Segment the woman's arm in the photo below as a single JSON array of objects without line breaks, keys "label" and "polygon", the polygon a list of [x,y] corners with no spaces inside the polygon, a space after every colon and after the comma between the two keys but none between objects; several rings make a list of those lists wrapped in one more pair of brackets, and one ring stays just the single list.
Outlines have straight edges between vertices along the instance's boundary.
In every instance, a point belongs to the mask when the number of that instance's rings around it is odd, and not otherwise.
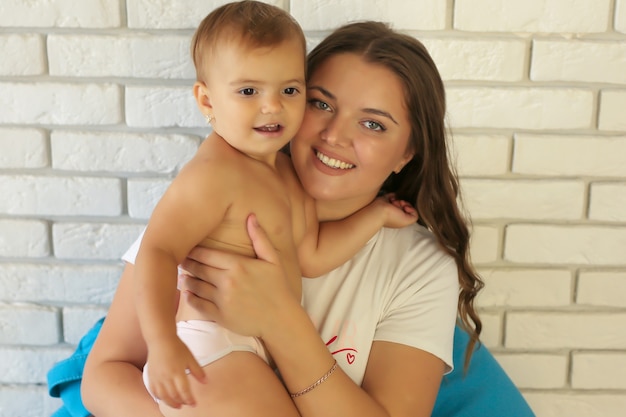
[{"label": "woman's arm", "polygon": [[99,335],[86,362],[81,389],[82,398],[87,409],[96,417],[122,417],[127,416],[162,417],[157,405],[145,389],[142,378],[142,369],[147,357],[147,349],[141,334],[133,301],[133,265],[127,264],[123,272],[115,295]]},{"label": "woman's arm", "polygon": [[[188,302],[225,327],[235,332],[261,337],[278,365],[287,389],[292,393],[300,391],[312,385],[332,367],[334,360],[302,307],[291,295],[276,253],[252,217],[248,221],[248,228],[258,259],[244,259],[238,256],[209,250],[195,249],[184,265],[188,271],[203,278],[206,282],[188,278],[182,280]],[[350,417],[387,416],[402,417],[429,416],[432,409],[445,366],[442,360],[419,349],[388,342],[374,342],[362,387],[357,386],[339,367],[324,382],[309,392],[293,399],[303,417]]]}]

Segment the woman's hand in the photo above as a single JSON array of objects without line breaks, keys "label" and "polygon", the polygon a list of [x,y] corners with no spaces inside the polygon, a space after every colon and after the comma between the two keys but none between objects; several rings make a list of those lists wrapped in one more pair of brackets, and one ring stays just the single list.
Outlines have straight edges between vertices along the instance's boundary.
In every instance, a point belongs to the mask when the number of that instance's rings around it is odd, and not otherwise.
[{"label": "woman's hand", "polygon": [[247,220],[247,230],[252,242],[257,258],[253,258],[211,249],[195,247],[181,266],[191,275],[179,275],[179,285],[186,303],[196,310],[204,320],[211,320],[232,331],[243,335],[261,337],[274,325],[280,316],[284,297],[293,297],[288,285],[286,275],[277,253],[257,221],[255,215],[251,214]]}]

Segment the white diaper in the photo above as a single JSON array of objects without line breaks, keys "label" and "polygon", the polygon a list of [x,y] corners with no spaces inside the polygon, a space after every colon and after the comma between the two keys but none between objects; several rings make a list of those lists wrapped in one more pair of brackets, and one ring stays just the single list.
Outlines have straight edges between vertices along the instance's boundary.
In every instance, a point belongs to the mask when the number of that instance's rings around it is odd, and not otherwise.
[{"label": "white diaper", "polygon": [[[188,347],[201,367],[203,367],[235,351],[246,351],[256,354],[269,364],[269,357],[264,346],[258,338],[240,335],[227,330],[213,322],[200,320],[189,320],[177,322],[177,332],[178,336]],[[149,379],[148,364],[145,364],[143,372],[143,381],[149,392]]]}]

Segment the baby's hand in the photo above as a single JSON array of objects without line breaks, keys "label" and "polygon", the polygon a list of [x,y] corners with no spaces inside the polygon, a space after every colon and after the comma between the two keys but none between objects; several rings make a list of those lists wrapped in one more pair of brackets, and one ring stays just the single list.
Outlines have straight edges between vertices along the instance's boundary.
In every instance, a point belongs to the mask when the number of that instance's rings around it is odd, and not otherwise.
[{"label": "baby's hand", "polygon": [[162,341],[149,348],[148,361],[148,371],[150,390],[155,397],[169,406],[175,408],[179,408],[183,405],[195,406],[195,400],[191,392],[188,379],[188,373],[192,375],[201,383],[205,383],[205,376],[204,372],[187,347],[177,336],[174,340]]},{"label": "baby's hand", "polygon": [[378,198],[378,200],[383,202],[384,216],[385,216],[384,227],[393,228],[401,228],[414,223],[418,220],[418,214],[416,209],[411,204],[404,200],[398,200],[392,192]]}]

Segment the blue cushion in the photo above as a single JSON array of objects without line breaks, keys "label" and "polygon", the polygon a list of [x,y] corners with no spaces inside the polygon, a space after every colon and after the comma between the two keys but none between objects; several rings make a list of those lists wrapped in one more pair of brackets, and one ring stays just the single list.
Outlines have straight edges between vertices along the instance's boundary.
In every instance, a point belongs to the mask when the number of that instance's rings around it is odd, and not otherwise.
[{"label": "blue cushion", "polygon": [[[455,330],[453,359],[455,366],[454,370],[443,378],[432,416],[437,417],[536,417],[518,390],[485,346],[480,346],[475,349],[467,373],[463,369],[465,348],[469,340],[469,335],[458,326]],[[91,415],[83,405],[80,394],[80,386],[84,365],[88,354],[99,332],[104,319],[100,319],[82,338],[73,355],[69,358],[55,364],[47,374],[49,394],[53,397],[60,397],[65,405],[51,416],[53,417],[86,417]]]},{"label": "blue cushion", "polygon": [[47,375],[48,389],[50,397],[60,397],[63,402],[63,406],[52,415],[52,417],[86,417],[92,415],[83,405],[80,393],[80,386],[82,379],[83,370],[88,354],[91,349],[100,330],[104,317],[96,322],[94,326],[82,337],[74,353],[67,359],[56,363],[49,371]]},{"label": "blue cushion", "polygon": [[468,370],[464,372],[464,359],[465,349],[469,340],[469,335],[457,325],[455,331],[453,356],[454,370],[443,378],[432,415],[434,417],[536,417],[519,391],[485,346],[480,345],[475,348]]}]

